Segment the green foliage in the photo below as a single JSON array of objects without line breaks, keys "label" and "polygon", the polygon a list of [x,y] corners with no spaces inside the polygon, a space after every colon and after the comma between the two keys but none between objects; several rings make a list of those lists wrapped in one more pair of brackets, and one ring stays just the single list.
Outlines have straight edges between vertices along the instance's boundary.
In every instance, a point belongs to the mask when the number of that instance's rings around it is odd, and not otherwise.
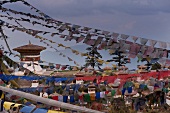
[{"label": "green foliage", "polygon": [[156,63],[152,65],[151,70],[156,70],[161,69],[161,65],[158,63]]},{"label": "green foliage", "polygon": [[[92,46],[85,49],[88,51],[87,54],[90,55],[86,57],[85,62],[86,62],[85,67],[92,66],[94,68],[96,66],[101,66],[103,65],[96,60],[97,59],[102,58],[101,54],[97,51],[97,47],[94,47]],[[89,56],[90,56],[90,57],[89,58]]]},{"label": "green foliage", "polygon": [[120,51],[116,51],[115,53],[109,55],[113,55],[113,58],[109,60],[106,61],[109,62],[117,62],[118,64],[116,65],[120,66],[123,66],[128,63],[130,63],[130,59],[126,57],[127,56],[122,54],[124,53]]}]

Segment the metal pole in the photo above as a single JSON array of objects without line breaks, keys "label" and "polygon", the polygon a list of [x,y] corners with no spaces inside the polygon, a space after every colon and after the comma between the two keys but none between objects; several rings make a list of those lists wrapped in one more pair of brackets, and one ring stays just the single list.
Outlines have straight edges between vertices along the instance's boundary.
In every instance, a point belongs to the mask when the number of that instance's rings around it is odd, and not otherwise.
[{"label": "metal pole", "polygon": [[63,109],[75,110],[79,112],[94,113],[105,113],[103,112],[94,110],[78,106],[69,104],[67,103],[60,102],[55,100],[45,98],[31,94],[23,92],[8,88],[1,86],[0,85],[0,90],[3,90],[1,91],[7,92],[11,94],[26,98],[27,99],[29,99],[33,101],[40,102],[47,105],[58,107],[65,108]]}]

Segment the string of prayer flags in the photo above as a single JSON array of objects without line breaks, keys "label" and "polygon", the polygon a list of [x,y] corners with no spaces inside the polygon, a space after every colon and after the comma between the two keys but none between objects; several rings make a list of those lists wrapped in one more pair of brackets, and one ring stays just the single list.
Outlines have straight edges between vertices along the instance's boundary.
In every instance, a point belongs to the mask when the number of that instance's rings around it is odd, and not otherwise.
[{"label": "string of prayer flags", "polygon": [[132,36],[132,39],[135,43],[138,39],[138,37],[134,36]]},{"label": "string of prayer flags", "polygon": [[74,67],[70,66],[68,68],[70,71],[74,69],[72,68]]},{"label": "string of prayer flags", "polygon": [[41,64],[42,63],[48,63],[50,68],[52,69],[55,68],[58,70],[61,69],[62,70],[66,70],[67,69],[71,70],[74,68],[75,70],[80,70],[79,69],[78,67],[76,69],[73,67],[79,66],[78,65],[76,62],[76,66],[65,65],[59,64],[51,63],[44,61],[37,61],[40,63],[40,67],[41,66],[44,66],[42,65]]},{"label": "string of prayer flags", "polygon": [[62,65],[61,70],[65,70],[67,67],[67,65]]},{"label": "string of prayer flags", "polygon": [[113,32],[111,36],[114,38],[112,39],[116,39],[115,41],[117,42],[117,37],[118,39],[119,33],[115,33]]},{"label": "string of prayer flags", "polygon": [[145,51],[144,55],[151,55],[153,53],[154,49],[154,47],[152,46],[148,46],[147,50]]},{"label": "string of prayer flags", "polygon": [[[46,40],[47,40],[52,43],[56,43],[51,40],[49,40],[45,38],[39,37],[41,36],[36,35],[35,37],[41,39],[41,41]],[[101,45],[100,43],[99,49],[103,49],[103,44],[105,46],[107,42],[105,40]],[[48,44],[49,43],[44,42],[42,42],[48,46],[50,46],[52,49],[53,47]],[[116,44],[115,42],[114,44],[111,44],[113,45],[109,48],[113,49]],[[63,45],[57,44],[62,47],[68,48],[70,48]],[[14,27],[18,29],[16,30],[20,30],[20,28],[17,28],[16,26]],[[32,33],[28,32],[25,33],[31,34]],[[26,29],[22,30],[20,31],[25,31]],[[78,55],[78,52],[75,54]],[[162,45],[164,45],[163,43]],[[30,31],[30,28],[29,30]],[[120,41],[121,43],[121,40]],[[96,40],[96,42],[97,42],[97,41]],[[153,42],[153,41],[152,40],[152,42]],[[131,53],[130,52],[130,54],[131,54]],[[28,30],[27,30],[27,31],[28,31]]]},{"label": "string of prayer flags", "polygon": [[86,36],[82,35],[76,39],[76,43],[79,43],[85,39],[85,37]]},{"label": "string of prayer flags", "polygon": [[129,35],[121,34],[121,38],[125,40],[129,37]]},{"label": "string of prayer flags", "polygon": [[98,50],[101,50],[105,48],[106,46],[107,48],[107,43],[108,42],[104,41],[99,45]]},{"label": "string of prayer flags", "polygon": [[102,41],[103,39],[104,38],[99,36],[96,41],[94,45],[94,47],[97,47]]},{"label": "string of prayer flags", "polygon": [[[36,35],[35,37],[40,39],[44,39],[40,41],[42,42],[48,46],[50,46],[50,44],[47,44],[49,43],[42,41],[45,40],[49,40],[44,38],[43,38],[40,36]],[[62,47],[66,47],[62,44],[58,44],[59,48],[61,46]],[[74,61],[69,57],[67,57],[69,61]],[[67,56],[62,53],[59,54],[64,56],[62,57],[66,57]],[[52,42],[51,39],[50,42]],[[51,48],[53,48],[52,45]],[[78,65],[77,62],[76,65]],[[68,46],[67,48],[69,48]],[[55,47],[55,49],[56,49],[56,48]],[[57,51],[58,51],[58,50],[57,49]],[[76,52],[76,54],[77,54],[77,53]]]},{"label": "string of prayer flags", "polygon": [[[60,30],[64,30],[65,28],[65,30],[69,27],[71,26],[73,32],[74,31],[81,33],[83,32],[79,32],[79,30],[86,31],[92,30],[92,28],[84,27],[82,28],[81,26],[77,25],[71,25],[70,23],[66,23],[59,21],[53,19],[39,10],[34,7],[28,3],[24,1],[23,2],[24,4],[30,7],[32,7],[30,8],[36,10],[36,12],[37,12],[43,17],[37,17],[37,19],[44,18],[41,20],[46,20],[48,24],[50,23],[54,23],[58,24],[59,27],[62,23],[62,27],[61,25]],[[102,34],[106,36],[109,36],[110,32],[106,31],[102,31],[101,34],[97,31],[101,31],[102,30],[94,29],[95,30],[91,32],[95,33],[96,33],[96,32],[101,35]],[[10,10],[4,9],[2,8],[3,11],[10,11],[17,14],[24,14],[26,13],[19,12],[13,11],[15,10]],[[141,40],[141,44],[144,45],[146,44],[148,39],[140,38]],[[126,40],[129,36],[130,35],[121,34],[121,38],[125,39]],[[112,35],[113,39],[114,37],[118,37],[119,34],[117,33],[112,33],[111,37]],[[151,46],[155,45],[156,41],[154,41],[150,40],[150,44]],[[159,45],[161,45],[161,47],[166,48],[167,46],[168,45],[164,43],[163,45],[163,43]],[[28,19],[21,18],[21,20],[29,22],[31,21]],[[139,37],[134,37],[134,36],[132,37],[134,41],[135,43],[136,41],[138,38]],[[30,15],[31,14],[27,14],[27,16],[31,16]],[[37,23],[39,22],[33,22],[33,24]],[[87,39],[88,34],[86,37]],[[35,16],[31,15],[33,17]],[[81,28],[83,29],[78,29]],[[11,19],[10,17],[9,19]],[[45,33],[47,33],[46,31]],[[91,36],[93,36],[92,34]],[[95,34],[94,36],[96,36]]]},{"label": "string of prayer flags", "polygon": [[149,40],[150,46],[154,47],[156,45],[157,41],[149,39],[151,40]]},{"label": "string of prayer flags", "polygon": [[141,54],[138,54],[137,57],[138,58],[137,62],[138,62],[142,61],[143,57]]},{"label": "string of prayer flags", "polygon": [[144,45],[148,42],[148,39],[142,38],[140,38],[140,42],[143,46]]},{"label": "string of prayer flags", "polygon": [[161,58],[161,59],[158,60],[159,63],[163,65],[167,64],[166,63],[166,59]]},{"label": "string of prayer flags", "polygon": [[[80,42],[82,41],[88,45],[100,46],[98,48],[99,50],[106,49],[113,49],[121,47],[120,50],[126,52],[126,50],[128,50],[129,46],[128,45],[124,46],[116,45],[113,40],[116,39],[115,43],[116,42],[119,35],[120,35],[120,38],[125,40],[130,36],[128,35],[116,33],[111,33],[107,31],[105,31],[94,29],[88,27],[84,27],[77,25],[73,25],[69,23],[65,23],[60,21],[55,20],[50,17],[34,7],[26,2],[22,2],[26,5],[30,7],[37,12],[46,20],[47,24],[54,24],[58,25],[58,26],[54,28],[58,30],[57,31],[56,33],[51,33],[51,36],[59,35],[64,38],[65,38],[65,41],[70,41],[74,39],[76,42]],[[152,48],[150,51],[150,47],[143,48],[142,50],[137,49],[137,47],[134,48],[136,49],[128,53],[133,56],[131,57],[134,58],[138,53],[136,52],[142,51],[143,54],[145,54],[145,56],[150,53],[151,56],[158,57],[156,56],[162,57],[166,56],[166,52],[160,51],[158,55],[155,55],[159,52],[156,51],[155,53],[155,48]],[[51,40],[49,40],[39,36],[36,35],[40,33],[41,33],[45,34],[50,32],[35,30],[23,28],[20,28],[16,26],[9,26],[9,23],[8,26],[9,27],[13,28],[13,31],[16,30],[23,32],[24,32],[42,40],[47,40],[52,43],[56,43]],[[35,21],[31,22],[30,19],[23,18],[17,19],[12,17],[6,16],[7,18],[11,20],[11,19],[28,22],[33,24],[42,24]],[[140,38],[140,43],[145,46],[148,41],[148,39]],[[163,48],[167,48],[167,45],[169,45],[165,42],[159,42],[160,47]],[[152,46],[154,47],[157,42],[158,41],[153,40],[149,40],[150,46]],[[62,34],[65,30],[69,31],[69,33],[68,35]],[[45,44],[51,48],[53,48],[49,43],[43,42]],[[135,43],[138,38],[133,36],[132,38],[134,41]],[[74,36],[74,34],[78,34],[82,36],[83,37],[78,37]],[[96,39],[92,39],[93,36],[97,36],[99,37]],[[52,26],[46,25],[42,25],[50,28],[54,26]],[[67,57],[70,62],[71,61],[73,60],[68,57]],[[76,52],[76,56],[77,55],[80,53]],[[66,57],[63,53],[62,55],[64,57]],[[102,37],[98,36],[101,35],[104,36]],[[13,11],[13,12],[18,13],[18,12]],[[54,49],[58,51],[55,47]],[[103,40],[104,37],[106,40]],[[83,35],[80,33],[84,33]],[[77,64],[76,62],[73,63]],[[5,11],[5,9],[2,10]],[[67,48],[66,45],[65,48]],[[113,52],[112,50],[111,54]],[[100,39],[102,40],[97,40]]]},{"label": "string of prayer flags", "polygon": [[100,92],[96,92],[96,98],[97,100],[100,99]]},{"label": "string of prayer flags", "polygon": [[61,64],[56,64],[56,69],[60,69]]},{"label": "string of prayer flags", "polygon": [[[56,52],[60,52],[55,48],[51,46],[50,45],[50,43],[49,45],[46,41],[45,43],[44,40],[48,40],[49,42],[56,43],[52,41],[37,35],[35,37],[42,40],[40,41],[42,42],[48,46],[49,46],[50,46],[51,49],[52,48],[56,50],[58,51]],[[67,47],[62,44],[58,44],[58,47],[63,47],[71,49],[70,47]],[[74,51],[76,52],[74,52],[77,56],[79,53],[79,52],[75,50]],[[27,34],[32,35],[31,33],[26,32]],[[67,56],[62,54],[62,53],[59,54],[64,56],[63,57]],[[68,56],[69,61],[73,60],[72,59],[71,60]],[[77,63],[74,64],[79,65]]]},{"label": "string of prayer flags", "polygon": [[146,45],[142,45],[144,46],[141,46],[140,53],[143,54],[144,54],[148,47]]},{"label": "string of prayer flags", "polygon": [[158,42],[160,47],[163,48],[167,48],[167,43],[166,42],[162,42],[160,41]]},{"label": "string of prayer flags", "polygon": [[84,101],[87,102],[91,102],[90,95],[91,94],[84,94],[83,98],[84,96]]},{"label": "string of prayer flags", "polygon": [[19,64],[16,62],[15,62],[11,59],[5,55],[3,55],[2,59],[3,57],[3,61],[4,59],[8,65],[9,66],[14,68],[15,69],[19,67]]},{"label": "string of prayer flags", "polygon": [[146,57],[146,61],[149,62],[151,62],[151,58],[148,54]]},{"label": "string of prayer flags", "polygon": [[0,4],[1,5],[8,3],[18,2],[19,1],[23,1],[21,0],[10,0],[8,1],[4,0],[6,1],[1,1]]},{"label": "string of prayer flags", "polygon": [[[143,38],[140,38],[141,44],[144,45],[146,44],[148,40]],[[130,35],[121,34],[121,38],[125,39],[126,40],[129,36]],[[48,20],[50,18],[52,22],[53,21],[62,23],[64,22],[58,21],[57,21],[51,18],[52,17],[47,16]],[[79,27],[80,28],[82,27],[78,25],[77,25],[72,25],[72,28],[76,28],[77,31]],[[105,31],[104,31],[100,34],[107,35],[111,32]],[[86,31],[88,31],[92,29],[87,27],[86,27],[85,26],[83,30]],[[119,34],[117,33],[113,33],[112,36],[114,37],[118,37]],[[40,15],[43,15],[41,14],[46,15],[46,14],[43,13],[39,10],[35,8],[32,9],[38,10],[38,13],[40,11],[41,12]],[[137,42],[135,41],[139,38],[137,37],[135,37],[133,36],[134,41]],[[154,41],[152,41],[151,45],[155,45],[156,42]],[[94,29],[94,32],[97,32],[101,30]],[[30,4],[28,5],[32,7],[34,7],[30,5]],[[164,46],[165,48],[165,43]]]}]

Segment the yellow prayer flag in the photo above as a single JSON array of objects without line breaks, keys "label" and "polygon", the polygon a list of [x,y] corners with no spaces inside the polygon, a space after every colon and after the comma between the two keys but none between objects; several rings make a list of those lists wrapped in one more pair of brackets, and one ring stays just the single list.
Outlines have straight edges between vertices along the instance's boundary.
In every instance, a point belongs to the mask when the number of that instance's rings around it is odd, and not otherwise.
[{"label": "yellow prayer flag", "polygon": [[62,44],[58,44],[58,47],[61,47],[59,46],[64,47],[64,45]]},{"label": "yellow prayer flag", "polygon": [[4,105],[3,105],[5,109],[5,110],[9,110],[11,106],[12,105],[16,103],[8,102],[4,102]]},{"label": "yellow prayer flag", "polygon": [[81,53],[81,56],[86,56],[86,54],[85,53]]},{"label": "yellow prayer flag", "polygon": [[80,53],[78,51],[74,54],[78,55]]},{"label": "yellow prayer flag", "polygon": [[151,57],[147,56],[146,59],[149,63],[151,61]]},{"label": "yellow prayer flag", "polygon": [[52,110],[48,110],[48,112],[46,113],[65,113],[67,112],[56,111]]},{"label": "yellow prayer flag", "polygon": [[114,64],[111,65],[115,68],[118,67]]},{"label": "yellow prayer flag", "polygon": [[105,62],[106,65],[110,63],[109,62]]}]

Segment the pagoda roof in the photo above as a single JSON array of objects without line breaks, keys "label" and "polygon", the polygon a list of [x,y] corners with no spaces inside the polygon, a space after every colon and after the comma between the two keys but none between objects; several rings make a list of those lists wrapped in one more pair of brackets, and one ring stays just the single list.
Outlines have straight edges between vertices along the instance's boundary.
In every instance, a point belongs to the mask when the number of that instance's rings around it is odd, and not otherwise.
[{"label": "pagoda roof", "polygon": [[30,43],[28,45],[24,45],[13,49],[14,51],[18,51],[22,50],[20,51],[25,50],[37,50],[41,51],[46,49],[46,47],[35,45],[34,45]]}]

